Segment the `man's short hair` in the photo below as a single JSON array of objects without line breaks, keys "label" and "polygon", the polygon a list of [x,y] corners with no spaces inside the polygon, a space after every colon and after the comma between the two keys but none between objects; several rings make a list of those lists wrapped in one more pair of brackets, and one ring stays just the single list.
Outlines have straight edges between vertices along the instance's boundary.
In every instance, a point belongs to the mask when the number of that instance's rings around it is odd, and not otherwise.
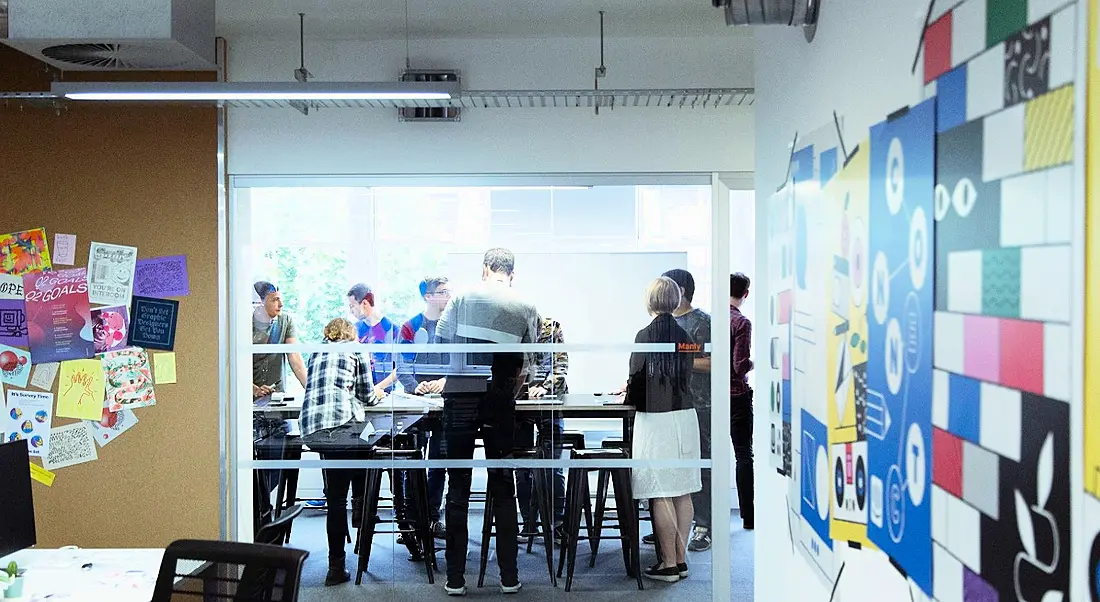
[{"label": "man's short hair", "polygon": [[690,304],[692,302],[695,290],[695,284],[692,274],[686,270],[680,269],[674,269],[665,272],[662,276],[672,279],[681,289],[682,295]]},{"label": "man's short hair", "polygon": [[730,297],[739,299],[744,297],[748,292],[750,285],[750,280],[744,273],[738,272],[730,275]]},{"label": "man's short hair", "polygon": [[425,277],[419,285],[419,292],[422,297],[435,292],[441,286],[448,283],[450,279],[440,276],[435,277]]},{"label": "man's short hair", "polygon": [[353,298],[356,303],[361,303],[365,298],[371,306],[375,306],[375,299],[371,288],[366,283],[357,283],[350,288],[347,293],[347,296]]},{"label": "man's short hair", "polygon": [[514,255],[510,250],[503,248],[493,248],[486,251],[483,260],[483,265],[493,272],[511,275],[514,271],[515,259]]},{"label": "man's short hair", "polygon": [[254,285],[254,290],[261,301],[266,300],[267,295],[275,292],[279,292],[279,288],[273,283],[266,281],[257,281]]},{"label": "man's short hair", "polygon": [[670,278],[663,276],[656,278],[648,287],[646,293],[647,311],[652,315],[671,313],[680,305],[682,295],[680,286]]}]

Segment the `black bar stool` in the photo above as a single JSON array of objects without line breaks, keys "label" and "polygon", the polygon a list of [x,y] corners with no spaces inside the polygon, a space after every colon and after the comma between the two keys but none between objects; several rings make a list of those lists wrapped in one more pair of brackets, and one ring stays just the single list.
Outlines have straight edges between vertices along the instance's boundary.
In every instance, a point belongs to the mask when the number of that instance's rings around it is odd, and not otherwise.
[{"label": "black bar stool", "polygon": [[[479,588],[483,586],[488,564],[489,540],[497,535],[493,528],[495,521],[493,514],[493,497],[491,489],[485,492],[485,501],[483,517],[478,585]],[[533,469],[533,484],[532,501],[539,517],[552,516],[549,504],[550,496],[546,493],[553,490],[546,476],[550,471],[543,469]],[[554,572],[553,559],[554,540],[553,535],[553,520],[547,521],[538,519],[540,533],[527,533],[521,530],[520,535],[528,537],[528,553],[532,548],[534,538],[540,534],[543,538],[546,551],[548,572],[552,586],[557,587],[557,580]],[[542,459],[544,455],[535,449],[524,448],[514,450],[512,459]]]},{"label": "black bar stool", "polygon": [[[563,431],[562,436],[556,441],[551,440],[552,433],[539,433],[538,447],[547,458],[556,460],[561,459],[553,454],[554,444],[566,451],[577,449],[585,449],[585,436],[583,431]],[[536,469],[532,471],[536,481],[541,473],[543,479],[544,493],[551,518],[557,502],[553,498],[556,475],[556,469]],[[532,498],[532,507],[528,513],[536,527],[536,532],[521,532],[521,536],[527,537],[527,552],[532,553],[535,539],[541,532],[544,515]],[[586,506],[585,513],[587,524],[592,524],[591,508]],[[552,519],[549,529],[554,527]]]},{"label": "black bar stool", "polygon": [[[631,485],[630,468],[607,468],[595,469],[584,466],[571,466],[568,473],[565,536],[559,558],[558,577],[567,568],[565,592],[570,591],[576,564],[577,547],[581,540],[588,540],[594,557],[597,543],[602,526],[590,517],[587,522],[587,536],[581,537],[580,530],[582,511],[589,509],[591,504],[589,480],[589,473],[593,470],[606,471],[614,491],[618,533],[618,538],[622,543],[626,575],[636,577],[639,589],[644,589],[640,565],[639,536],[637,526],[637,513]],[[597,450],[571,450],[571,460],[625,460],[629,457],[622,449],[601,449]],[[603,503],[597,502],[597,513],[602,509]]]},{"label": "black bar stool", "polygon": [[[376,533],[399,533],[413,541],[409,550],[418,549],[425,565],[429,584],[434,584],[435,552],[434,539],[431,532],[431,521],[428,506],[428,493],[426,469],[391,469],[391,479],[397,483],[404,477],[407,486],[404,490],[410,492],[406,501],[399,493],[394,498],[395,519],[381,520],[378,516],[382,477],[386,469],[380,468],[367,469],[361,525],[356,538],[355,551],[358,556],[356,586],[362,583],[362,575],[368,568],[373,538]],[[372,459],[410,460],[423,460],[420,449],[375,449]],[[395,529],[388,531],[378,531],[375,525],[379,523],[397,524]],[[395,487],[398,493],[404,488]]]}]

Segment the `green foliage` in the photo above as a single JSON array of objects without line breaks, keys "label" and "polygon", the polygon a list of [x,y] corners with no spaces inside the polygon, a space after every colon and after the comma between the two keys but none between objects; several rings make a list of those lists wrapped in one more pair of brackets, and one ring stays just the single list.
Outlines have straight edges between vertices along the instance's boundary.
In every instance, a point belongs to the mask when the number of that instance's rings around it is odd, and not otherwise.
[{"label": "green foliage", "polygon": [[348,259],[345,250],[316,245],[278,247],[263,254],[261,265],[255,266],[256,273],[269,276],[281,289],[286,310],[293,316],[298,332],[299,341],[313,343],[322,342],[324,326],[333,318],[344,316],[348,313],[346,302],[346,286],[344,282]]},{"label": "green foliage", "polygon": [[7,566],[5,571],[10,578],[15,578],[18,574],[18,565],[16,561],[11,561]]},{"label": "green foliage", "polygon": [[380,278],[373,286],[383,300],[386,313],[395,324],[401,324],[424,309],[424,304],[419,292],[419,284],[426,276],[451,276],[445,273],[445,265],[446,249],[437,245],[419,244],[417,245],[382,245],[379,249],[378,273]]}]

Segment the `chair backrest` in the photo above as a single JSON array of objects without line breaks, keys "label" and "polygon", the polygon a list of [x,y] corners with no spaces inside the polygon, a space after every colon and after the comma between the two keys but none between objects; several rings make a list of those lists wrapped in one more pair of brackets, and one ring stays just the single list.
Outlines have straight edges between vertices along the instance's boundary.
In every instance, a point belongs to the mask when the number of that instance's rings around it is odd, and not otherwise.
[{"label": "chair backrest", "polygon": [[302,570],[308,552],[270,545],[219,541],[179,540],[169,545],[164,554],[151,602],[297,602]]},{"label": "chair backrest", "polygon": [[263,526],[255,535],[255,543],[275,545],[281,546],[286,541],[294,520],[302,513],[304,509],[302,505],[296,505],[285,511],[275,520]]}]

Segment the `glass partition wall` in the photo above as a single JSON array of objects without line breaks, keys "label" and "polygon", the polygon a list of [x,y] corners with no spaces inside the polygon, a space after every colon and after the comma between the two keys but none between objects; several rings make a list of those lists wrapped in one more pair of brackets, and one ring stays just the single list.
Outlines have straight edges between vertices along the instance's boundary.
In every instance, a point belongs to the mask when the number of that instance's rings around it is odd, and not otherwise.
[{"label": "glass partition wall", "polygon": [[692,596],[728,600],[730,534],[743,528],[736,512],[711,510],[730,507],[727,307],[729,192],[716,176],[587,177],[583,185],[560,179],[503,178],[415,182],[392,179],[234,180],[230,214],[233,393],[231,404],[234,532],[238,540],[279,540],[310,551],[303,587],[353,589],[395,599],[490,588],[512,593],[518,585],[554,599],[619,597],[641,591],[652,599]]}]

